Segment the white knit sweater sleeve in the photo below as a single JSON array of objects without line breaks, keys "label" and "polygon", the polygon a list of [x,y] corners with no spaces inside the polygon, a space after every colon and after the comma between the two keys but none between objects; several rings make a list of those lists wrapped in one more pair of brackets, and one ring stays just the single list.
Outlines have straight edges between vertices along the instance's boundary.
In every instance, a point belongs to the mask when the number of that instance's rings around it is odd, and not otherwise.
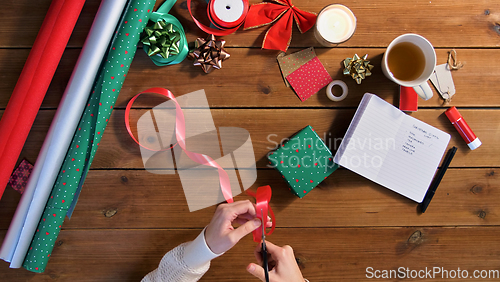
[{"label": "white knit sweater sleeve", "polygon": [[194,241],[181,244],[164,255],[159,265],[159,267],[151,272],[142,279],[142,282],[190,282],[197,281],[208,271],[211,260],[223,254],[214,254],[209,248],[205,240],[204,233],[204,229]]}]

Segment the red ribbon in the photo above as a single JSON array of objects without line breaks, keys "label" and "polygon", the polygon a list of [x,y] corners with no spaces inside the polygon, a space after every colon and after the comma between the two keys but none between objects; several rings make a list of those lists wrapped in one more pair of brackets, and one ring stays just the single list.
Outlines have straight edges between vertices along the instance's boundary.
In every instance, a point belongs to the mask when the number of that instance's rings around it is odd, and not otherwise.
[{"label": "red ribbon", "polygon": [[162,88],[157,87],[153,88],[150,88],[134,96],[127,105],[125,112],[125,122],[127,131],[134,141],[142,147],[152,151],[157,151],[148,148],[139,143],[132,133],[129,120],[130,110],[134,101],[141,95],[145,93],[154,93],[162,95],[171,99],[175,103],[176,109],[176,118],[175,131],[177,143],[190,159],[200,164],[210,166],[218,169],[219,178],[221,191],[225,199],[228,203],[232,203],[233,201],[229,177],[226,171],[221,167],[209,156],[202,154],[191,152],[186,149],[185,134],[185,119],[181,108],[174,96],[169,90]]},{"label": "red ribbon", "polygon": [[213,34],[217,36],[223,36],[231,34],[235,32],[243,23],[246,16],[248,12],[248,0],[242,0],[244,7],[243,13],[239,19],[232,23],[222,21],[216,14],[214,11],[213,6],[214,1],[210,0],[207,9],[208,18],[213,25],[217,27],[217,29],[211,28],[198,21],[194,16],[191,10],[191,0],[187,0],[187,4],[188,10],[193,20],[198,27],[205,32],[209,34]]},{"label": "red ribbon", "polygon": [[[256,194],[251,191],[246,191],[249,195],[256,198],[256,217],[261,219],[262,223],[266,228],[268,221],[267,215],[270,214],[272,226],[270,232],[265,232],[265,236],[270,235],[274,232],[275,226],[275,217],[273,212],[269,204],[272,194],[271,186],[267,185],[258,188]],[[260,242],[262,239],[262,228],[260,227],[253,231],[253,240],[256,242]]]},{"label": "red ribbon", "polygon": [[244,26],[244,30],[260,27],[274,23],[266,33],[262,46],[263,49],[280,50],[286,52],[290,44],[292,33],[292,23],[294,19],[300,32],[303,33],[313,27],[316,21],[317,15],[313,13],[300,10],[293,5],[290,0],[272,0],[272,2],[264,2],[252,5],[249,10]]}]

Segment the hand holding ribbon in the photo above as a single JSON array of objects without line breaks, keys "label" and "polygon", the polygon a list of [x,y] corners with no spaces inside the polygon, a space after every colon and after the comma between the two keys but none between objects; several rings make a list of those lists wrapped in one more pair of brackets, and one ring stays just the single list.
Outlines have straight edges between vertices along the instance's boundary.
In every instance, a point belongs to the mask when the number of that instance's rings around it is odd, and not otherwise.
[{"label": "hand holding ribbon", "polygon": [[[247,190],[247,194],[251,196],[256,198],[256,217],[261,220],[266,228],[268,224],[268,219],[267,215],[270,214],[272,226],[270,232],[266,232],[265,235],[271,235],[274,231],[276,223],[275,222],[275,217],[272,209],[269,204],[272,194],[271,186],[267,185],[258,188],[256,193]],[[262,238],[262,228],[258,228],[253,231],[253,240],[256,242],[260,242]],[[260,212],[262,209],[262,213]]]},{"label": "hand holding ribbon", "polygon": [[290,44],[292,33],[292,23],[294,19],[300,32],[303,33],[313,27],[316,21],[317,15],[313,13],[300,10],[293,5],[291,0],[272,0],[272,2],[264,2],[257,4],[251,6],[244,24],[244,30],[251,29],[273,24],[266,33],[263,43],[262,48],[267,49],[280,50],[286,52]]},{"label": "hand holding ribbon", "polygon": [[183,61],[189,53],[188,45],[184,29],[179,21],[173,16],[168,14],[171,9],[177,0],[167,0],[159,7],[157,11],[152,13],[150,20],[142,35],[141,40],[143,44],[143,49],[157,66],[163,66],[177,64]]},{"label": "hand holding ribbon", "polygon": [[[260,229],[261,224],[261,220],[255,217],[258,213],[254,205],[248,200],[244,201],[240,201],[228,204],[222,204],[218,206],[214,215],[211,221],[205,229],[205,236],[206,242],[212,252],[219,255],[229,250],[242,238],[256,229]],[[234,223],[241,225],[236,228],[231,225]]]}]

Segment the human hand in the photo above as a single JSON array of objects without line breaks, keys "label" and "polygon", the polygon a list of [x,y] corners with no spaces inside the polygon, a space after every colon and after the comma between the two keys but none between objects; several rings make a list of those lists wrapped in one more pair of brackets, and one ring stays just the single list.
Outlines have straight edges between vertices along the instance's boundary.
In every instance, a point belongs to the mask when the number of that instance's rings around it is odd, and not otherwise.
[{"label": "human hand", "polygon": [[[242,238],[253,231],[261,225],[260,219],[256,218],[256,212],[254,204],[248,200],[229,203],[231,204],[222,204],[218,206],[211,221],[205,231],[205,239],[210,249],[216,254],[222,253],[230,249]],[[235,229],[232,225],[233,222],[242,225]]]},{"label": "human hand", "polygon": [[[303,282],[305,281],[296,261],[293,250],[290,246],[286,245],[282,247],[277,246],[266,240],[266,245],[269,258],[268,257],[269,273],[269,282]],[[262,245],[260,243],[254,252],[259,265],[251,263],[247,266],[247,271],[262,281],[265,281],[265,277],[264,270],[262,266],[263,263],[261,251]]]}]

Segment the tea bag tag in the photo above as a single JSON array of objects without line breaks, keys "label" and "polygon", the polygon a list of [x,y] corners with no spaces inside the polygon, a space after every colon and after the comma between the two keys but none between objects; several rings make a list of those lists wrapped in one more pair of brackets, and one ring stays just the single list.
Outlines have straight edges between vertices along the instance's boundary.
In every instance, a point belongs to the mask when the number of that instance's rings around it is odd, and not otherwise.
[{"label": "tea bag tag", "polygon": [[443,99],[447,101],[450,101],[452,97],[456,92],[451,72],[451,70],[447,64],[437,65],[434,71],[430,78],[431,81],[434,86]]}]

